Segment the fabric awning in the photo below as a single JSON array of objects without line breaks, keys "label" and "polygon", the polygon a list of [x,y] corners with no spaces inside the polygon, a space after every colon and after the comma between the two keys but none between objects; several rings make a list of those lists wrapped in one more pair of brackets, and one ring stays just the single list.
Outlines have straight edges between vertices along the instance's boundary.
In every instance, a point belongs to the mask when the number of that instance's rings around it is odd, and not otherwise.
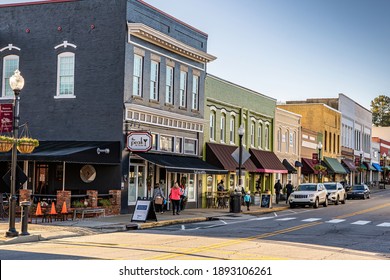
[{"label": "fabric awning", "polygon": [[167,154],[145,153],[134,153],[142,158],[159,166],[167,169],[167,171],[172,172],[192,173],[199,174],[226,174],[228,171],[217,167],[210,164],[197,157],[184,156]]},{"label": "fabric awning", "polygon": [[[206,162],[222,169],[234,172],[239,168],[238,164],[232,156],[233,152],[237,149],[237,146],[227,145],[212,143],[206,143]],[[245,171],[252,172],[256,172],[256,166],[250,158],[243,163],[242,167]]]},{"label": "fabric awning", "polygon": [[256,170],[257,172],[266,173],[288,173],[288,171],[280,161],[276,155],[275,153],[268,151],[264,151],[250,148],[249,151],[250,152],[252,161],[253,161],[257,168]]},{"label": "fabric awning", "polygon": [[297,172],[297,170],[291,165],[287,159],[283,159],[282,163],[284,166],[288,171],[288,173],[292,174],[296,174]]},{"label": "fabric awning", "polygon": [[349,159],[342,159],[342,164],[351,172],[356,172],[357,170],[355,165],[353,161]]},{"label": "fabric awning", "polygon": [[295,167],[303,167],[303,164],[299,161],[295,161],[295,165],[294,163]]},{"label": "fabric awning", "polygon": [[378,171],[371,165],[372,164],[368,162],[364,162],[364,164],[367,168],[367,170],[374,171]]},{"label": "fabric awning", "polygon": [[376,171],[380,172],[384,172],[383,171],[381,167],[378,163],[372,163],[372,165],[376,170]]},{"label": "fabric awning", "polygon": [[[55,162],[91,163],[96,164],[120,164],[121,160],[120,146],[120,142],[96,141],[40,141],[39,146],[35,148],[31,154],[26,154],[18,153],[18,160],[34,161]],[[0,161],[11,161],[11,152],[6,153],[0,153]]]},{"label": "fabric awning", "polygon": [[302,158],[301,161],[302,159],[303,168],[302,166],[301,173],[304,174],[318,174],[318,170],[317,172],[314,168],[315,164],[313,163],[312,159]]},{"label": "fabric awning", "polygon": [[345,169],[337,159],[328,157],[324,157],[324,162],[330,170],[328,170],[332,173],[341,174],[347,174],[347,172]]}]

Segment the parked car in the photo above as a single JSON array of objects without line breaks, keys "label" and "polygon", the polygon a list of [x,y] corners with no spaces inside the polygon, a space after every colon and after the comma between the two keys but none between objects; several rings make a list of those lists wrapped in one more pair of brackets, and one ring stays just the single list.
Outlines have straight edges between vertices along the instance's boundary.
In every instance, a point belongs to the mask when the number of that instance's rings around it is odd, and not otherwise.
[{"label": "parked car", "polygon": [[345,190],[341,183],[335,182],[326,182],[328,183],[324,183],[324,185],[327,191],[328,199],[329,202],[333,202],[336,205],[338,205],[340,201],[343,205],[344,204],[346,203],[347,195]]},{"label": "parked car", "polygon": [[344,188],[347,193],[351,188],[351,186],[347,183],[349,182],[343,181],[340,182],[341,184]]},{"label": "parked car", "polygon": [[313,206],[313,208],[318,208],[321,203],[325,207],[328,207],[328,202],[327,193],[326,189],[322,183],[305,183],[299,185],[295,191],[291,194],[289,198],[289,204],[291,209],[298,205],[307,206],[305,205]]},{"label": "parked car", "polygon": [[368,186],[364,184],[358,184],[360,185],[356,185],[352,186],[351,191],[350,189],[347,193],[347,198],[349,199],[358,198],[363,199],[370,198],[370,190]]}]

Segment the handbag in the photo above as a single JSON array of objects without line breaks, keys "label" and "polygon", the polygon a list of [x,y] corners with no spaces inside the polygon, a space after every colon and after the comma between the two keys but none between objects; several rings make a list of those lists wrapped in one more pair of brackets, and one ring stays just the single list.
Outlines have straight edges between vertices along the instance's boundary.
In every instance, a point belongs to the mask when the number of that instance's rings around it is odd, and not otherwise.
[{"label": "handbag", "polygon": [[155,200],[155,204],[158,204],[159,205],[163,204],[164,199],[160,196],[156,196]]}]

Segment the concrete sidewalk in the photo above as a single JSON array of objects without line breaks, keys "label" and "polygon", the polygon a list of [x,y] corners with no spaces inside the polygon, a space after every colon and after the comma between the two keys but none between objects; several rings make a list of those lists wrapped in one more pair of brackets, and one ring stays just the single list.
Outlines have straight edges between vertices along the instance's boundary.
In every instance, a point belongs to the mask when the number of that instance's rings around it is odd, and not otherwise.
[{"label": "concrete sidewalk", "polygon": [[[284,203],[280,203],[272,208],[261,208],[258,206],[252,206],[250,211],[246,211],[246,207],[242,206],[242,213],[230,213],[228,208],[222,209],[211,208],[201,209],[186,209],[178,215],[172,215],[171,211],[164,212],[164,214],[156,213],[157,221],[135,222],[131,222],[132,214],[125,214],[114,216],[109,216],[93,218],[89,218],[64,221],[54,221],[51,223],[42,223],[39,218],[37,224],[33,223],[28,223],[28,232],[30,235],[14,237],[15,238],[6,238],[5,233],[9,228],[8,219],[0,220],[0,245],[40,241],[45,240],[96,234],[130,230],[139,230],[156,227],[177,224],[200,222],[215,219],[219,219],[225,216],[233,216],[238,217],[243,215],[268,213],[287,209],[288,205]],[[21,225],[19,219],[16,219],[16,230],[20,233]]]}]

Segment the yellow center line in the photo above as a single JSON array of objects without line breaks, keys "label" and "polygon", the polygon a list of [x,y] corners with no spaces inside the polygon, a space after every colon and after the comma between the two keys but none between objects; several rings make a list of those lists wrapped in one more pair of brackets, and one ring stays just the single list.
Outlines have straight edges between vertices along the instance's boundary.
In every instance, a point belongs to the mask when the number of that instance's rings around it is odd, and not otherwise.
[{"label": "yellow center line", "polygon": [[370,208],[355,212],[348,214],[342,215],[334,218],[341,219],[358,215],[374,211],[384,208],[389,207],[390,205],[390,203],[387,203],[385,204]]},{"label": "yellow center line", "polygon": [[301,225],[272,232],[262,234],[248,237],[231,240],[210,245],[197,247],[195,248],[190,248],[186,250],[169,254],[164,254],[159,256],[155,256],[150,258],[146,258],[146,260],[161,260],[172,259],[179,256],[183,256],[197,253],[207,251],[216,250],[214,249],[230,246],[257,239],[262,239],[281,234],[298,230],[309,227],[312,227],[323,223],[321,222],[314,222],[310,223]]}]

